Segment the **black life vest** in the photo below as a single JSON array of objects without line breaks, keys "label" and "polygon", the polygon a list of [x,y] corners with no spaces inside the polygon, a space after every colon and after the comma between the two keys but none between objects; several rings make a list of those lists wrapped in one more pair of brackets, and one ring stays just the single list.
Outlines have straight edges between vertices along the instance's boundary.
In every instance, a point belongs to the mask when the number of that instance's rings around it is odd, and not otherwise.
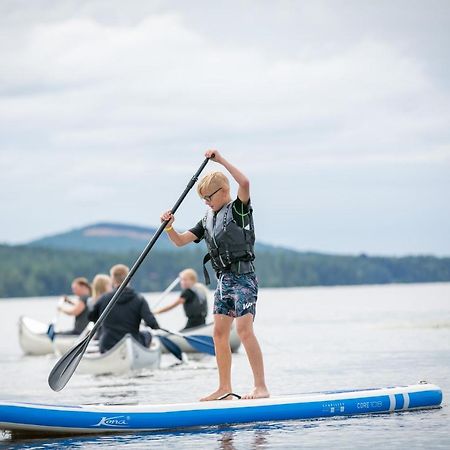
[{"label": "black life vest", "polygon": [[86,327],[89,323],[89,309],[87,304],[88,300],[88,296],[82,296],[78,299],[84,303],[85,307],[81,313],[77,316],[75,318],[74,330],[74,334],[81,334]]},{"label": "black life vest", "polygon": [[185,313],[188,318],[193,318],[200,317],[205,318],[207,315],[207,296],[205,290],[196,286],[192,286],[194,287],[189,288],[194,294],[194,299],[190,302],[185,302],[183,305]]},{"label": "black life vest", "polygon": [[209,253],[203,258],[203,266],[206,285],[210,283],[209,275],[206,269],[205,265],[210,259],[213,268],[217,273],[226,271],[230,271],[239,274],[254,272],[254,266],[252,262],[255,259],[254,248],[255,237],[251,206],[249,204],[249,223],[244,227],[239,226],[234,219],[232,212],[233,202],[230,202],[215,214],[210,208],[203,219],[203,225],[205,232],[205,239]]}]

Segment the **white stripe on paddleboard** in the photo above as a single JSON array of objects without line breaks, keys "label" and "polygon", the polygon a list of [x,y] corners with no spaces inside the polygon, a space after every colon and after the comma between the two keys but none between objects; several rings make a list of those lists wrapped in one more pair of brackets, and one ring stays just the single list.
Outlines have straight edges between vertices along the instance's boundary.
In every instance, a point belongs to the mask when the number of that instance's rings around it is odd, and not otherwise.
[{"label": "white stripe on paddleboard", "polygon": [[396,402],[395,395],[391,394],[389,396],[390,404],[389,411],[391,412],[395,411],[396,406]]},{"label": "white stripe on paddleboard", "polygon": [[409,395],[408,393],[402,393],[404,401],[403,408],[401,409],[406,410],[409,408],[409,404],[410,400]]}]

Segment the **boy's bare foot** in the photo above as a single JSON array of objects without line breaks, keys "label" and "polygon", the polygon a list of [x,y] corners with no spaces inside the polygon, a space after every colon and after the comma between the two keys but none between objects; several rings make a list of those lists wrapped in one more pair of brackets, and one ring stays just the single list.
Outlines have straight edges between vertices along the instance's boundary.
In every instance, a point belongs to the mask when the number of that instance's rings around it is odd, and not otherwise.
[{"label": "boy's bare foot", "polygon": [[263,387],[259,388],[255,387],[250,393],[242,396],[242,399],[251,399],[266,398],[270,397],[270,394],[266,387]]},{"label": "boy's bare foot", "polygon": [[[220,388],[211,394],[200,399],[200,401],[210,401],[217,400],[221,397],[233,391],[230,390],[232,389],[220,389]],[[229,396],[225,398],[226,400],[231,399],[233,399],[233,397],[231,396]]]}]

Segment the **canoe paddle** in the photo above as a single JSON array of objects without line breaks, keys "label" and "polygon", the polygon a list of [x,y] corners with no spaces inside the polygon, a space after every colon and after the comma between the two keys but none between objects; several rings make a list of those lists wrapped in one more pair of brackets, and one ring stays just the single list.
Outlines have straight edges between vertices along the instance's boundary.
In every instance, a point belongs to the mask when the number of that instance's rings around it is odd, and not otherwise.
[{"label": "canoe paddle", "polygon": [[58,303],[58,305],[56,315],[52,320],[48,327],[46,334],[47,334],[49,338],[53,343],[56,333],[55,328],[61,314],[60,306],[64,303],[64,297],[62,297]]},{"label": "canoe paddle", "polygon": [[53,341],[54,339],[56,334],[55,327],[59,317],[59,312],[58,310],[57,316],[53,318],[47,329],[46,333],[50,340]]},{"label": "canoe paddle", "polygon": [[169,293],[173,290],[175,286],[179,283],[180,279],[178,276],[166,289],[161,295],[154,305],[150,306],[153,311]]},{"label": "canoe paddle", "polygon": [[181,333],[170,331],[161,327],[160,330],[172,335],[178,336],[183,338],[194,348],[199,352],[206,353],[210,355],[215,356],[215,349],[213,340],[211,336],[201,335],[195,335],[189,336]]},{"label": "canoe paddle", "polygon": [[160,335],[156,335],[160,340],[161,344],[166,348],[168,352],[174,355],[178,360],[183,361],[182,352],[179,346],[172,341],[168,338],[164,336]]},{"label": "canoe paddle", "polygon": [[[63,389],[75,371],[90,341],[96,333],[101,324],[108,315],[129,282],[166,227],[170,220],[165,220],[160,226],[130,270],[128,274],[119,287],[90,332],[85,338],[81,340],[59,359],[50,373],[48,379],[49,386],[55,391],[59,391]],[[197,171],[191,179],[180,197],[170,211],[174,214],[188,193],[197,181],[198,177],[210,159],[206,157]]]}]

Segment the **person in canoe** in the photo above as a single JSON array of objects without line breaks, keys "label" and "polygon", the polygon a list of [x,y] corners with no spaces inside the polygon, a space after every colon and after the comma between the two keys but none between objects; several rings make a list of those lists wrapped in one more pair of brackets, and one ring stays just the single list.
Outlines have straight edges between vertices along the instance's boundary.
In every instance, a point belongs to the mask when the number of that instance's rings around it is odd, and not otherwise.
[{"label": "person in canoe", "polygon": [[112,284],[111,277],[106,274],[97,274],[94,278],[92,282],[92,296],[88,300],[87,304],[88,304],[89,309],[92,309],[94,305],[98,300],[101,296],[111,291],[112,291]]},{"label": "person in canoe", "polygon": [[[99,344],[100,352],[103,353],[110,349],[128,333],[132,335],[135,339],[143,345],[148,347],[151,343],[152,335],[147,331],[141,333],[139,329],[142,319],[151,329],[159,329],[158,323],[151,311],[145,298],[130,287],[126,286],[116,303],[102,323]],[[91,321],[96,322],[114,295],[118,288],[125,279],[129,272],[129,268],[122,264],[117,264],[111,268],[110,273],[112,282],[113,290],[100,297],[93,306],[93,308],[89,315]]]},{"label": "person in canoe", "polygon": [[[71,335],[80,335],[89,323],[89,311],[87,305],[88,300],[91,296],[92,292],[91,286],[86,278],[82,277],[78,277],[73,280],[71,286],[72,291],[76,298],[72,299],[66,296],[63,297],[58,306],[58,311],[71,316],[75,317],[74,329],[59,332],[56,334]],[[53,340],[55,333],[51,324],[47,333]]]},{"label": "person in canoe", "polygon": [[[253,373],[254,385],[253,390],[242,398],[248,399],[269,397],[269,392],[266,386],[262,353],[253,328],[253,322],[255,317],[258,288],[258,283],[253,262],[254,258],[254,242],[255,238],[250,200],[250,182],[244,174],[230,163],[217,150],[208,150],[204,156],[222,165],[231,175],[238,185],[237,199],[231,198],[229,179],[221,172],[214,172],[203,177],[197,185],[197,191],[208,207],[206,214],[191,230],[180,233],[173,228],[174,217],[170,210],[162,214],[161,221],[168,221],[165,230],[173,243],[177,246],[182,246],[192,242],[199,242],[205,238],[209,253],[204,257],[204,264],[210,260],[218,278],[217,288],[214,295],[214,339],[219,376],[219,388],[214,392],[200,400],[204,401],[231,398],[236,395],[232,393],[231,378],[231,353],[229,343],[229,337],[232,323],[235,318],[238,334],[244,346]],[[204,265],[205,279],[208,285],[209,276]]]},{"label": "person in canoe", "polygon": [[208,292],[206,287],[202,284],[198,282],[197,274],[195,270],[191,268],[187,268],[179,273],[180,283],[182,290],[178,298],[166,306],[157,309],[153,311],[154,315],[164,313],[173,309],[182,304],[187,318],[187,322],[185,326],[181,331],[185,331],[191,328],[197,327],[205,324],[208,310],[207,295]]},{"label": "person in canoe", "polygon": [[[106,274],[97,274],[94,278],[92,282],[92,297],[89,298],[87,303],[89,310],[92,310],[96,302],[105,294],[112,291],[113,287],[112,286],[112,281],[110,276]],[[100,339],[101,331],[101,326],[96,333],[93,339],[98,341]]]}]

